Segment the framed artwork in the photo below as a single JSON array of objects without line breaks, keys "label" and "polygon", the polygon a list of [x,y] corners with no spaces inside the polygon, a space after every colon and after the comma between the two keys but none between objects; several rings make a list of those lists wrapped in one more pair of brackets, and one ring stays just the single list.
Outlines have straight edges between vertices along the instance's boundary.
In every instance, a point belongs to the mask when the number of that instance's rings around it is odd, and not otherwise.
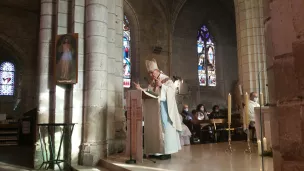
[{"label": "framed artwork", "polygon": [[58,35],[56,36],[55,47],[55,72],[54,77],[55,75],[56,84],[76,84],[78,81],[78,34],[76,33],[72,33],[70,34]]}]

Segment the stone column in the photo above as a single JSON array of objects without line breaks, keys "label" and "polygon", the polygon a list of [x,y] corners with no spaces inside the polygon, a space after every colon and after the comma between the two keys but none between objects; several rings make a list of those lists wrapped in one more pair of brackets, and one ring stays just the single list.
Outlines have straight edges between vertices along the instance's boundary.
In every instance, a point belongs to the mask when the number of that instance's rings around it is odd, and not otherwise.
[{"label": "stone column", "polygon": [[115,138],[115,125],[114,121],[115,117],[115,100],[116,94],[115,90],[118,83],[118,81],[116,84],[116,78],[115,74],[116,70],[116,63],[115,59],[116,51],[117,50],[115,45],[116,37],[116,25],[117,25],[115,9],[116,9],[115,0],[107,0],[108,2],[108,25],[107,30],[108,38],[107,36],[108,56],[108,66],[112,66],[108,68],[108,82],[107,86],[108,90],[107,95],[108,95],[107,104],[107,134],[108,144],[107,151],[109,154],[113,150],[115,150],[114,144]]},{"label": "stone column", "polygon": [[303,8],[304,4],[302,0],[295,0],[291,1],[279,0],[274,1],[268,0],[264,0],[264,16],[266,43],[267,61],[269,84],[269,91],[271,107],[271,121],[274,170],[277,171],[281,171],[304,170],[304,136],[303,99],[304,95],[303,91],[304,75],[303,65],[304,43],[304,12]]},{"label": "stone column", "polygon": [[266,84],[267,84],[266,67],[265,62],[266,64],[264,36],[263,13],[263,7],[262,0],[234,0],[235,8],[236,21],[237,41],[238,58],[239,72],[239,80],[243,87],[243,91],[249,93],[253,91],[258,92],[259,83],[258,79],[258,75],[260,72],[261,84],[261,93],[262,91],[266,100],[263,101],[267,102],[268,96],[268,90]]},{"label": "stone column", "polygon": [[[52,70],[53,72],[52,66],[53,60],[54,28],[55,23],[56,1],[54,0],[41,0],[41,6],[40,25],[39,40],[38,67],[38,74],[39,84],[38,99],[39,97],[38,106],[38,114],[37,123],[43,123],[54,122],[53,118],[55,111],[55,86],[53,80],[53,75]],[[35,166],[39,166],[42,162],[41,150],[40,148],[39,139],[37,139],[37,142],[35,154]]]},{"label": "stone column", "polygon": [[115,113],[114,117],[115,135],[115,145],[114,147],[115,151],[112,150],[114,149],[109,149],[109,152],[120,152],[124,150],[125,146],[125,140],[126,136],[125,127],[125,121],[126,123],[123,107],[123,97],[124,93],[123,84],[123,56],[121,52],[122,52],[123,40],[123,19],[124,15],[123,10],[123,0],[115,0],[115,33],[116,31],[115,38],[115,54],[114,59],[115,63],[115,71],[113,76],[115,84]]},{"label": "stone column", "polygon": [[106,126],[107,104],[107,98],[108,94],[107,89],[108,66],[107,53],[108,49],[107,42],[107,36],[108,32],[107,28],[108,22],[108,10],[107,1],[86,0],[85,3],[85,40],[85,65],[84,70],[85,74],[84,81],[84,115],[83,141],[81,155],[81,163],[84,165],[96,165],[100,158],[104,157],[106,153]]},{"label": "stone column", "polygon": [[74,2],[72,6],[72,24],[71,28],[72,32],[77,33],[78,33],[78,83],[73,86],[73,94],[72,105],[70,111],[72,111],[72,123],[77,123],[77,125],[75,125],[74,130],[72,136],[72,142],[71,153],[72,163],[78,164],[79,148],[81,144],[82,131],[83,111],[83,104],[84,73],[84,39],[85,33],[84,35],[85,11],[85,1],[83,0],[74,0]]}]

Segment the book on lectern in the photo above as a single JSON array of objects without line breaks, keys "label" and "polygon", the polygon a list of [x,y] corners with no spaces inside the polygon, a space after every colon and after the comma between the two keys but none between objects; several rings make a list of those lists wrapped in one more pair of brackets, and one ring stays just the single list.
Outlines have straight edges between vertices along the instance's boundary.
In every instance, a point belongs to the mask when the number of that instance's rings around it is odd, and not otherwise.
[{"label": "book on lectern", "polygon": [[157,100],[158,96],[158,95],[152,91],[148,90],[144,91],[146,90],[143,90],[144,94],[145,94],[150,97],[152,98],[156,98]]}]

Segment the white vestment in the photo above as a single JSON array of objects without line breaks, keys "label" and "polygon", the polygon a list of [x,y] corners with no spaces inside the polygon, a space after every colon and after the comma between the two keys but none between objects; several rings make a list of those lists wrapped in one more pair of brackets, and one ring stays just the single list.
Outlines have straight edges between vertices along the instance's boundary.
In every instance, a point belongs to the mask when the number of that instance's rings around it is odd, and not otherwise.
[{"label": "white vestment", "polygon": [[[181,121],[182,126],[182,130],[183,129],[181,133],[180,134],[180,139],[182,147],[184,145],[190,145],[190,138],[192,134],[188,127],[182,122]],[[182,116],[180,115],[181,120],[182,120]]]},{"label": "white vestment", "polygon": [[163,154],[170,154],[178,152],[181,148],[180,139],[179,134],[182,130],[181,120],[180,119],[175,97],[175,87],[172,80],[168,80],[168,76],[161,74],[159,78],[163,83],[161,89],[154,89],[153,83],[148,87],[149,91],[153,91],[159,95],[158,99],[147,99],[143,101],[144,113],[144,154],[154,154],[158,153]]}]

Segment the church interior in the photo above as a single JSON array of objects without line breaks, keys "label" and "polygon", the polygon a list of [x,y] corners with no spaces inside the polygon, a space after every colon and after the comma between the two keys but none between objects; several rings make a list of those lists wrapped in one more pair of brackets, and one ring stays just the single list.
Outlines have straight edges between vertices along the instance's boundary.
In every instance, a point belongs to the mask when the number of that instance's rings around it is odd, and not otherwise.
[{"label": "church interior", "polygon": [[[0,0],[0,170],[34,170],[127,171],[183,171],[187,170],[208,171],[304,171],[304,119],[303,115],[304,79],[303,58],[304,52],[304,0],[296,0],[128,0]],[[178,152],[166,152],[168,147],[172,148],[172,134],[168,127],[174,131]],[[149,149],[156,149],[155,144],[160,143],[161,150],[148,153]]]}]

